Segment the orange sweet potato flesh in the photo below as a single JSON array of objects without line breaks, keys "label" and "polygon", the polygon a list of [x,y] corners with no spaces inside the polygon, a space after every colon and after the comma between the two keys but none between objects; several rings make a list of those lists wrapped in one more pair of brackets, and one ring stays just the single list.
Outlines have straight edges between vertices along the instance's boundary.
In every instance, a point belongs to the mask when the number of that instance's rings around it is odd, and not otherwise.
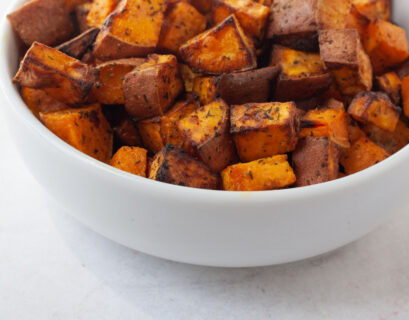
[{"label": "orange sweet potato flesh", "polygon": [[137,127],[138,125],[139,132],[141,136],[143,144],[147,149],[153,153],[159,152],[164,146],[163,140],[160,132],[161,126],[160,121],[160,117],[155,117],[150,119],[139,121]]},{"label": "orange sweet potato flesh", "polygon": [[381,19],[382,20],[390,20],[390,0],[352,0],[352,4],[356,7],[359,12],[364,15],[371,20]]},{"label": "orange sweet potato flesh", "polygon": [[257,191],[279,189],[287,187],[291,185],[296,181],[296,177],[287,160],[287,155],[277,155],[275,156],[261,159],[247,163],[240,163],[229,166],[222,172],[223,188],[228,191]]},{"label": "orange sweet potato flesh", "polygon": [[367,28],[370,22],[370,19],[366,16],[361,13],[354,4],[352,4],[347,19],[346,24],[346,28],[351,29],[356,29],[359,34],[362,42],[365,38],[367,33]]},{"label": "orange sweet potato flesh", "polygon": [[49,130],[76,149],[100,161],[107,162],[111,159],[113,144],[113,135],[109,124],[103,115],[99,104],[94,104],[83,108],[69,109],[54,112],[40,113],[40,118]]},{"label": "orange sweet potato flesh", "polygon": [[189,65],[192,69],[209,74],[219,74],[236,71],[243,71],[256,68],[257,64],[254,48],[254,46],[245,35],[234,15],[231,15],[215,27],[204,32],[193,38],[180,47],[179,53],[184,62]]},{"label": "orange sweet potato flesh", "polygon": [[193,89],[194,81],[197,77],[201,77],[203,75],[200,73],[194,72],[190,67],[185,64],[178,63],[179,69],[179,71],[184,83],[185,91],[190,93]]},{"label": "orange sweet potato flesh", "polygon": [[124,118],[118,125],[113,128],[115,135],[123,145],[128,146],[140,146],[142,145],[142,141],[138,130],[134,121],[128,118]]},{"label": "orange sweet potato flesh", "polygon": [[34,89],[26,87],[21,87],[21,95],[24,101],[28,107],[38,119],[39,117],[39,112],[50,112],[62,110],[69,108],[67,105],[55,99],[48,94],[44,91],[40,89]]},{"label": "orange sweet potato flesh", "polygon": [[342,154],[340,161],[345,170],[345,173],[349,175],[363,170],[372,166],[382,161],[388,157],[389,153],[368,138],[364,137],[355,142],[347,151]]},{"label": "orange sweet potato flesh", "polygon": [[270,103],[252,103],[241,105],[231,106],[231,132],[233,135],[239,157],[243,162],[251,161],[279,154],[283,154],[294,150],[298,141],[299,121],[297,110],[294,102],[280,103],[275,101]]},{"label": "orange sweet potato flesh", "polygon": [[93,27],[100,28],[101,28],[105,20],[108,16],[115,8],[117,4],[117,0],[93,0],[91,7],[90,5],[90,10],[87,16],[87,21],[88,25]]},{"label": "orange sweet potato flesh", "polygon": [[92,5],[92,3],[90,2],[86,2],[80,4],[75,7],[75,16],[78,23],[78,27],[80,32],[82,33],[91,28],[91,27],[88,23],[87,18]]},{"label": "orange sweet potato flesh", "polygon": [[218,94],[217,91],[217,86],[218,78],[214,76],[209,76],[205,77],[198,77],[194,79],[192,91],[198,95],[201,104],[204,105],[209,103],[216,99]]},{"label": "orange sweet potato flesh", "polygon": [[124,146],[119,149],[112,158],[110,162],[110,165],[121,170],[137,175],[144,177],[148,176],[147,175],[147,150],[139,147],[134,147]]},{"label": "orange sweet potato flesh", "polygon": [[400,104],[401,96],[401,80],[397,73],[393,71],[384,74],[376,78],[377,85],[379,90],[385,92],[390,97],[392,101],[395,105],[399,105]]},{"label": "orange sweet potato flesh", "polygon": [[407,117],[409,117],[409,76],[406,76],[406,77],[402,79],[401,87],[402,99],[404,115]]},{"label": "orange sweet potato flesh", "polygon": [[387,69],[398,65],[404,61],[409,57],[409,48],[405,30],[404,29],[389,22],[381,20],[375,20],[368,26],[367,33],[364,43],[366,51],[370,57],[375,74],[383,74]]}]

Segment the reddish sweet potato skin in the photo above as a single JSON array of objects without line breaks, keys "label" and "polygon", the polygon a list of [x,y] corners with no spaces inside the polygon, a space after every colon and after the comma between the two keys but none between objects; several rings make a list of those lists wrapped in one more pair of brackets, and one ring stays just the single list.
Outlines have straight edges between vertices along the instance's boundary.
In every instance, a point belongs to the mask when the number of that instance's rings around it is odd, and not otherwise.
[{"label": "reddish sweet potato skin", "polygon": [[56,47],[56,49],[76,59],[81,60],[84,55],[92,46],[100,30],[96,28],[91,28],[86,31],[78,36]]}]

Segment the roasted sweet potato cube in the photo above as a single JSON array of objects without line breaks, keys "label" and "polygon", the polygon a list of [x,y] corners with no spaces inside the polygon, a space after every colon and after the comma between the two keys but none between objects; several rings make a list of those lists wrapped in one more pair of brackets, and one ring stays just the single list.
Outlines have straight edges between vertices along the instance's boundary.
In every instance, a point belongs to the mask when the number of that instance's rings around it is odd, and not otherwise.
[{"label": "roasted sweet potato cube", "polygon": [[113,135],[109,124],[102,113],[99,103],[82,108],[68,109],[60,111],[40,113],[40,117],[47,128],[64,141],[80,151],[103,162],[107,162],[111,159],[113,144]]},{"label": "roasted sweet potato cube", "polygon": [[56,49],[76,59],[81,60],[85,53],[91,48],[94,43],[96,37],[100,30],[96,28],[91,28],[86,31],[78,36],[56,47]]},{"label": "roasted sweet potato cube", "polygon": [[219,176],[210,170],[201,162],[195,159],[182,150],[172,145],[168,144],[154,157],[150,170],[149,177],[151,179],[167,183],[183,186],[206,189],[218,189],[220,185]]},{"label": "roasted sweet potato cube", "polygon": [[352,144],[354,143],[361,138],[366,137],[366,136],[365,132],[361,129],[358,123],[347,114],[346,116],[347,120],[347,127],[349,139],[350,143]]},{"label": "roasted sweet potato cube", "polygon": [[249,37],[254,38],[259,42],[263,39],[268,18],[270,12],[269,7],[252,0],[213,0],[212,17],[214,24],[218,24],[227,18],[230,15],[234,13],[244,31]]},{"label": "roasted sweet potato cube", "polygon": [[138,122],[137,126],[139,130],[140,135],[142,139],[143,144],[147,149],[153,153],[159,152],[164,146],[164,145],[160,130],[161,130],[161,126],[160,117],[153,117],[155,118],[148,119]]},{"label": "roasted sweet potato cube", "polygon": [[307,137],[300,140],[292,156],[293,167],[297,178],[296,186],[300,187],[317,184],[337,179],[339,170],[339,163],[340,151],[338,146],[327,137]]},{"label": "roasted sweet potato cube", "polygon": [[352,4],[349,13],[348,18],[347,16],[346,27],[348,29],[356,29],[359,34],[362,42],[365,38],[367,33],[367,28],[370,22],[370,19],[366,16],[361,13],[354,4]]},{"label": "roasted sweet potato cube", "polygon": [[138,130],[135,122],[129,118],[124,118],[118,125],[113,128],[115,135],[118,139],[121,144],[127,146],[140,146],[142,145],[142,141]]},{"label": "roasted sweet potato cube", "polygon": [[130,58],[124,59],[113,60],[100,64],[95,67],[96,71],[96,76],[93,88],[93,94],[98,102],[105,104],[125,104],[123,85],[124,77],[138,66],[142,65],[146,60],[142,58]]},{"label": "roasted sweet potato cube", "polygon": [[356,7],[359,12],[367,17],[371,20],[381,19],[384,20],[390,20],[390,0],[352,0],[352,4]]},{"label": "roasted sweet potato cube", "polygon": [[218,77],[212,76],[209,76],[205,77],[198,77],[194,79],[193,84],[193,88],[192,90],[199,98],[200,103],[203,105],[207,104],[211,102],[216,99],[218,95],[217,88],[217,83],[219,79]]},{"label": "roasted sweet potato cube", "polygon": [[374,142],[383,148],[389,153],[391,154],[395,153],[404,147],[409,143],[409,129],[405,123],[400,120],[397,125],[394,132],[390,132],[382,129],[370,123],[366,124],[363,128],[369,138]]},{"label": "roasted sweet potato cube", "polygon": [[96,40],[94,51],[94,55],[101,60],[108,60],[132,57],[143,57],[150,53],[154,52],[159,40],[160,32],[163,23],[164,13],[167,7],[168,0],[121,0],[116,8],[110,16],[106,19]]},{"label": "roasted sweet potato cube", "polygon": [[321,59],[324,61],[327,67],[332,73],[341,91],[345,95],[354,95],[362,91],[369,90],[372,88],[372,69],[369,57],[365,52],[361,43],[359,35],[357,31],[352,29],[335,29],[333,30],[325,30],[319,32],[319,39]]},{"label": "roasted sweet potato cube", "polygon": [[388,96],[382,92],[374,92],[369,91],[358,94],[352,101],[348,109],[348,113],[356,120],[362,123],[367,123],[369,122],[385,130],[392,132],[394,131],[399,119],[401,113],[401,109],[393,104]]},{"label": "roasted sweet potato cube", "polygon": [[87,17],[89,12],[91,8],[92,4],[91,2],[87,2],[79,4],[75,8],[75,15],[78,25],[79,31],[82,33],[91,28],[92,27],[88,24]]},{"label": "roasted sweet potato cube", "polygon": [[340,162],[344,168],[345,173],[349,175],[363,170],[372,166],[382,161],[388,157],[389,153],[368,138],[364,137],[355,142],[351,147],[351,148],[344,152],[341,156]]},{"label": "roasted sweet potato cube", "polygon": [[204,13],[208,13],[211,11],[212,7],[212,1],[206,0],[190,0],[190,1],[194,7],[198,9],[200,12]]},{"label": "roasted sweet potato cube", "polygon": [[184,147],[187,148],[185,139],[183,134],[180,133],[177,125],[178,121],[192,113],[195,109],[199,107],[199,103],[193,95],[192,95],[176,103],[166,114],[161,117],[161,126],[160,130],[163,141],[166,144],[171,144],[175,146],[183,149]]},{"label": "roasted sweet potato cube", "polygon": [[93,0],[89,12],[87,16],[87,21],[88,25],[93,27],[100,28],[101,28],[105,20],[109,15],[115,8],[117,4],[117,0]]},{"label": "roasted sweet potato cube", "polygon": [[224,101],[219,99],[197,109],[177,122],[177,126],[180,132],[183,136],[186,142],[186,150],[191,152],[192,155],[196,156],[212,170],[215,172],[219,172],[225,168],[231,163],[235,156],[234,145],[229,130],[229,107]]},{"label": "roasted sweet potato cube", "polygon": [[137,175],[144,177],[148,176],[147,175],[147,150],[139,147],[134,147],[124,146],[119,149],[112,158],[110,162],[110,165],[121,170]]},{"label": "roasted sweet potato cube", "polygon": [[188,41],[180,47],[179,52],[182,59],[192,68],[198,71],[210,74],[221,74],[229,72],[250,70],[256,68],[257,64],[256,57],[253,44],[245,35],[234,15],[231,15],[215,27],[202,33]]},{"label": "roasted sweet potato cube", "polygon": [[287,187],[291,185],[296,181],[296,177],[292,169],[287,160],[287,155],[277,155],[275,156],[261,159],[246,163],[240,163],[229,166],[222,172],[223,188],[228,191],[258,191],[279,189]]},{"label": "roasted sweet potato cube", "polygon": [[318,94],[326,90],[330,85],[332,80],[330,74],[327,70],[325,64],[321,61],[319,53],[309,53],[295,50],[280,46],[274,46],[271,64],[280,67],[281,72],[278,78],[275,93],[275,99],[279,101],[285,101],[302,100]]},{"label": "roasted sweet potato cube", "polygon": [[158,46],[159,49],[175,54],[178,54],[178,50],[181,45],[206,29],[206,18],[199,12],[192,5],[185,1],[180,1],[170,7],[166,13],[165,18],[160,35]]},{"label": "roasted sweet potato cube", "polygon": [[34,89],[26,87],[21,87],[21,95],[28,108],[32,111],[34,115],[38,118],[40,112],[49,112],[63,110],[68,108],[67,105],[55,99],[48,94],[44,91],[40,89]]},{"label": "roasted sweet potato cube", "polygon": [[326,100],[321,103],[320,108],[325,109],[337,109],[344,110],[345,112],[345,107],[343,102],[340,101],[333,98],[331,98]]},{"label": "roasted sweet potato cube", "polygon": [[329,137],[330,140],[342,148],[350,148],[349,137],[347,127],[347,114],[343,109],[327,108],[325,109],[316,109],[308,111],[301,120],[301,126],[300,137]]},{"label": "roasted sweet potato cube", "polygon": [[292,102],[282,103],[274,102],[268,103],[252,103],[232,106],[231,111],[231,132],[233,135],[239,157],[243,161],[251,161],[279,154],[283,154],[294,150],[298,141],[299,121],[296,105]]},{"label": "roasted sweet potato cube", "polygon": [[185,91],[187,92],[191,92],[193,89],[195,77],[196,78],[203,76],[201,73],[194,72],[190,67],[185,64],[179,64],[179,70],[184,83]]},{"label": "roasted sweet potato cube", "polygon": [[379,90],[385,92],[390,97],[392,101],[395,105],[399,105],[400,104],[401,96],[401,80],[397,74],[397,73],[392,71],[384,74],[380,76],[376,77],[377,86]]},{"label": "roasted sweet potato cube", "polygon": [[94,80],[94,72],[93,68],[55,49],[36,42],[35,42],[27,52],[13,81],[25,87],[40,89],[45,89],[51,96],[60,101],[72,105],[76,105],[82,103],[85,99],[91,88]]},{"label": "roasted sweet potato cube", "polygon": [[183,90],[183,84],[178,69],[176,57],[172,55],[158,55],[154,54],[149,56],[148,62],[139,66],[133,71],[125,76],[123,83],[123,87],[126,109],[130,115],[136,119],[144,119],[164,114]]},{"label": "roasted sweet potato cube", "polygon": [[370,23],[367,30],[367,35],[364,42],[365,48],[371,60],[374,72],[380,74],[384,73],[386,69],[397,66],[409,57],[409,48],[405,30],[404,29],[389,22],[381,20],[377,20]]},{"label": "roasted sweet potato cube", "polygon": [[17,34],[26,45],[30,46],[35,42],[39,42],[48,45],[55,45],[67,40],[71,37],[75,29],[70,17],[70,10],[66,7],[65,0],[33,0],[24,4],[17,10],[7,15],[12,27]]},{"label": "roasted sweet potato cube", "polygon": [[401,88],[402,101],[404,114],[407,117],[409,117],[409,76],[406,76],[406,77],[402,79]]}]

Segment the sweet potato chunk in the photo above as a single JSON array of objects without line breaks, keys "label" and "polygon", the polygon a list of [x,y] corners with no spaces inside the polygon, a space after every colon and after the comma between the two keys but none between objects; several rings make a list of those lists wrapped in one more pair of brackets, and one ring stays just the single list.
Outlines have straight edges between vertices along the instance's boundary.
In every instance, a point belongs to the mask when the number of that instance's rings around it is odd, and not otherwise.
[{"label": "sweet potato chunk", "polygon": [[117,0],[93,0],[89,12],[87,16],[87,21],[88,25],[92,27],[101,28],[105,20],[108,16],[115,8],[117,4]]},{"label": "sweet potato chunk", "polygon": [[241,105],[232,106],[231,111],[231,132],[233,135],[239,157],[243,161],[250,161],[293,151],[295,148],[298,140],[299,122],[296,105],[292,102],[284,103],[272,102],[270,103],[252,103]]},{"label": "sweet potato chunk", "polygon": [[140,58],[130,58],[126,59],[122,59],[114,60],[100,64],[95,67],[96,71],[96,76],[93,88],[93,94],[97,101],[104,104],[125,104],[125,101],[123,89],[123,83],[124,77],[138,66],[144,63],[146,59]]},{"label": "sweet potato chunk", "polygon": [[393,104],[388,96],[382,92],[369,92],[362,92],[355,97],[348,108],[348,113],[355,119],[360,122],[365,123],[369,122],[387,131],[393,132],[399,120],[401,109]]},{"label": "sweet potato chunk", "polygon": [[165,11],[167,7],[167,0],[121,0],[114,12],[107,18],[96,40],[94,51],[94,55],[101,60],[108,60],[131,57],[143,57],[150,53],[154,52],[159,40],[160,32],[162,25]]},{"label": "sweet potato chunk", "polygon": [[141,138],[142,138],[143,144],[147,149],[153,153],[159,152],[164,146],[163,140],[160,132],[161,128],[160,117],[153,117],[155,118],[148,119],[138,122],[137,126],[139,130]]},{"label": "sweet potato chunk", "polygon": [[307,53],[280,46],[274,46],[272,57],[272,65],[278,66],[281,71],[277,81],[275,96],[275,99],[279,101],[284,101],[303,100],[327,90],[331,83],[331,76],[327,71],[325,64],[320,59],[320,55],[317,53]]},{"label": "sweet potato chunk", "polygon": [[409,57],[409,48],[405,30],[389,22],[380,20],[375,20],[369,25],[367,31],[367,36],[364,42],[365,48],[371,60],[374,71],[377,74],[382,74],[387,69],[398,65],[404,61]]},{"label": "sweet potato chunk", "polygon": [[352,0],[353,5],[355,6],[360,13],[364,15],[371,20],[381,19],[384,20],[390,20],[390,0]]},{"label": "sweet potato chunk", "polygon": [[297,178],[296,187],[304,186],[322,183],[336,179],[338,177],[339,167],[339,158],[340,154],[338,146],[327,137],[307,137],[300,140],[295,150],[292,155],[293,165]]},{"label": "sweet potato chunk", "polygon": [[376,80],[378,89],[386,93],[390,97],[392,101],[395,105],[399,105],[401,98],[401,80],[397,74],[396,72],[389,72],[377,77],[376,76]]},{"label": "sweet potato chunk", "polygon": [[372,87],[372,70],[370,61],[362,46],[358,32],[352,29],[337,29],[335,30],[325,30],[319,32],[319,39],[321,59],[324,61],[327,67],[332,73],[341,91],[345,95],[354,95],[362,91],[370,90]]},{"label": "sweet potato chunk", "polygon": [[409,117],[409,76],[406,76],[406,77],[402,79],[401,88],[402,99],[404,115],[407,117]]},{"label": "sweet potato chunk", "polygon": [[50,112],[62,110],[69,108],[67,105],[55,99],[48,94],[44,91],[40,89],[34,89],[26,87],[21,88],[21,95],[24,101],[28,107],[38,119],[39,117],[39,112]]},{"label": "sweet potato chunk", "polygon": [[287,160],[287,155],[277,155],[275,156],[261,159],[246,163],[240,163],[229,166],[222,172],[223,188],[228,191],[254,191],[271,190],[283,188],[290,186],[296,181],[296,177]]},{"label": "sweet potato chunk", "polygon": [[184,88],[178,69],[176,57],[169,55],[158,55],[154,54],[149,56],[148,62],[139,66],[132,72],[126,75],[123,82],[123,87],[126,109],[130,115],[136,119],[144,119],[164,114]]},{"label": "sweet potato chunk", "polygon": [[91,28],[90,24],[89,26],[88,24],[87,17],[91,8],[92,4],[91,2],[86,2],[81,4],[80,4],[75,7],[75,14],[78,25],[79,31],[82,33]]},{"label": "sweet potato chunk", "polygon": [[267,21],[270,11],[268,7],[252,0],[214,0],[212,11],[212,17],[214,24],[218,24],[227,18],[230,14],[235,14],[236,17],[247,36],[254,38],[259,42],[263,39]]},{"label": "sweet potato chunk", "polygon": [[179,70],[184,83],[185,91],[187,92],[191,92],[193,89],[194,84],[194,80],[198,77],[200,77],[203,75],[200,73],[194,72],[190,67],[185,64],[179,64]]},{"label": "sweet potato chunk", "polygon": [[308,111],[303,117],[301,121],[301,128],[300,137],[328,137],[333,142],[342,148],[350,148],[349,137],[347,127],[347,117],[346,113],[343,109],[327,108],[325,109],[316,109]]},{"label": "sweet potato chunk", "polygon": [[193,87],[192,91],[199,97],[199,100],[202,105],[204,105],[209,103],[216,99],[218,95],[217,88],[217,83],[219,79],[217,77],[213,76],[209,76],[205,77],[198,77],[194,79],[193,83]]},{"label": "sweet potato chunk", "polygon": [[48,47],[42,44],[35,42],[27,52],[13,81],[20,84],[22,86],[39,89],[45,89],[51,96],[60,101],[72,105],[76,105],[82,103],[85,99],[92,86],[94,78],[94,72],[93,68],[53,48]]},{"label": "sweet potato chunk", "polygon": [[168,144],[154,157],[150,170],[149,177],[151,179],[167,183],[183,186],[206,189],[218,189],[220,184],[219,177],[211,171],[200,161],[196,160],[180,149],[172,145]]},{"label": "sweet potato chunk", "polygon": [[197,109],[177,122],[177,126],[186,141],[187,150],[192,150],[192,155],[196,156],[212,170],[218,172],[224,169],[234,159],[235,153],[234,146],[229,131],[229,106],[223,101],[219,99],[211,103]]},{"label": "sweet potato chunk", "polygon": [[212,1],[208,0],[190,0],[190,1],[194,7],[198,9],[201,12],[205,14],[210,12],[212,8]]},{"label": "sweet potato chunk", "polygon": [[365,38],[367,33],[367,28],[370,22],[370,19],[369,19],[364,15],[360,12],[354,4],[352,4],[350,10],[348,17],[347,16],[346,27],[348,29],[356,29],[359,34],[362,42]]},{"label": "sweet potato chunk", "polygon": [[69,109],[54,112],[40,113],[40,118],[49,130],[73,147],[84,153],[101,161],[107,162],[111,159],[113,144],[113,135],[109,124],[103,115],[99,104],[94,104],[83,108]]},{"label": "sweet potato chunk", "polygon": [[99,33],[99,29],[95,28],[91,28],[86,31],[78,36],[56,47],[56,49],[76,59],[81,60],[84,55],[92,46],[98,33]]},{"label": "sweet potato chunk", "polygon": [[190,40],[180,47],[179,51],[182,58],[189,66],[195,70],[211,74],[219,74],[236,71],[243,71],[253,69],[257,66],[257,62],[253,45],[245,35],[234,15],[231,15],[215,27],[202,33]]},{"label": "sweet potato chunk", "polygon": [[174,54],[178,54],[178,50],[181,45],[206,29],[206,18],[191,5],[185,1],[181,1],[170,7],[170,8],[166,13],[164,22],[162,28],[158,45],[158,48],[170,52]]},{"label": "sweet potato chunk", "polygon": [[379,146],[368,138],[366,137],[360,139],[353,144],[350,149],[343,153],[341,157],[340,161],[345,170],[345,173],[349,175],[360,171],[370,167],[386,159],[390,155],[383,148]]},{"label": "sweet potato chunk", "polygon": [[138,146],[142,145],[142,141],[138,130],[134,121],[128,118],[124,118],[118,125],[113,128],[115,135],[119,140],[120,143],[126,146]]},{"label": "sweet potato chunk", "polygon": [[144,177],[148,176],[147,175],[147,150],[139,147],[134,147],[124,146],[119,149],[112,158],[110,162],[110,165],[121,170],[137,175]]},{"label": "sweet potato chunk", "polygon": [[348,132],[349,140],[351,144],[355,143],[356,141],[366,136],[365,132],[361,129],[358,123],[347,114],[346,116],[347,120],[347,128]]},{"label": "sweet potato chunk", "polygon": [[65,0],[33,0],[26,3],[14,12],[10,13],[7,17],[10,22],[13,29],[27,46],[31,46],[35,42],[39,42],[48,45],[55,45],[67,40],[68,40],[74,31],[74,26],[70,17],[70,12],[65,3]]}]

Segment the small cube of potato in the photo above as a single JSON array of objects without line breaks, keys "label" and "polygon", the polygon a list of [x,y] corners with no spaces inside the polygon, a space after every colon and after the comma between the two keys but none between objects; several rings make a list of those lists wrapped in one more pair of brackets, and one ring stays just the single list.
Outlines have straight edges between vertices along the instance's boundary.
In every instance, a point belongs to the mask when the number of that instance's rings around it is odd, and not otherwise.
[{"label": "small cube of potato", "polygon": [[219,99],[212,102],[195,110],[177,122],[177,126],[179,131],[184,138],[186,146],[185,151],[191,151],[192,156],[196,156],[212,170],[215,172],[219,172],[232,162],[235,156],[235,152],[233,142],[229,130],[229,107],[224,101]]},{"label": "small cube of potato", "polygon": [[140,146],[142,145],[142,141],[138,130],[134,121],[129,118],[124,118],[118,125],[113,128],[115,135],[121,144],[121,145],[130,146]]},{"label": "small cube of potato", "polygon": [[96,28],[91,28],[78,36],[54,48],[76,59],[81,60],[86,52],[91,48],[95,41],[96,37],[100,30]]},{"label": "small cube of potato", "polygon": [[125,101],[123,87],[123,83],[124,77],[138,66],[142,65],[146,60],[142,58],[130,58],[126,59],[113,60],[99,64],[95,67],[96,71],[95,83],[92,90],[93,94],[97,101],[103,104],[125,104]]},{"label": "small cube of potato", "polygon": [[87,21],[88,25],[92,27],[101,28],[105,20],[109,15],[114,10],[117,5],[117,0],[93,0],[88,14],[87,17]]},{"label": "small cube of potato", "polygon": [[163,140],[160,132],[161,128],[160,117],[155,117],[153,118],[144,120],[138,122],[137,126],[144,146],[150,151],[155,154],[161,150],[164,146]]},{"label": "small cube of potato", "polygon": [[36,42],[35,42],[27,52],[13,81],[23,86],[38,89],[43,89],[53,97],[62,102],[72,105],[77,105],[84,102],[92,86],[94,79],[94,69],[91,67],[55,49]]},{"label": "small cube of potato", "polygon": [[190,0],[190,1],[195,8],[201,12],[205,14],[210,12],[212,8],[212,1],[208,0]]},{"label": "small cube of potato", "polygon": [[79,31],[82,33],[91,28],[90,24],[89,26],[88,24],[87,17],[91,8],[92,4],[92,2],[87,2],[79,4],[75,8],[75,14],[78,25]]},{"label": "small cube of potato", "polygon": [[354,4],[352,4],[350,10],[348,17],[347,16],[346,27],[348,29],[356,29],[359,34],[362,42],[365,38],[367,33],[367,28],[370,22],[370,19],[369,19],[364,15],[360,12]]},{"label": "small cube of potato", "polygon": [[131,72],[126,75],[123,82],[123,87],[126,109],[131,116],[138,120],[161,115],[170,107],[177,97],[183,90],[183,84],[178,69],[177,60],[175,56],[171,55],[158,55],[154,54],[150,55],[147,62],[137,67]]},{"label": "small cube of potato", "polygon": [[108,60],[132,57],[143,57],[150,53],[154,52],[157,46],[163,21],[165,11],[167,7],[168,0],[121,0],[115,10],[107,17],[96,40],[94,48],[94,55],[101,60]]},{"label": "small cube of potato", "polygon": [[256,68],[257,64],[254,46],[251,41],[247,38],[234,15],[231,15],[215,27],[206,31],[191,39],[180,47],[179,52],[181,57],[192,69],[209,74],[221,74],[236,71],[244,71]]},{"label": "small cube of potato", "polygon": [[401,86],[401,91],[403,107],[404,115],[407,117],[409,117],[409,76],[406,76],[406,77],[402,79]]},{"label": "small cube of potato", "polygon": [[218,77],[212,76],[208,76],[204,77],[198,77],[194,79],[193,83],[193,87],[192,91],[199,97],[199,100],[202,105],[205,105],[213,101],[217,98],[218,94],[217,89],[217,83],[219,79]]},{"label": "small cube of potato", "polygon": [[358,32],[353,29],[335,29],[333,30],[325,30],[319,32],[319,40],[321,60],[323,60],[328,68],[332,73],[343,95],[354,95],[362,91],[370,90],[372,87],[372,69],[370,59],[363,49]]},{"label": "small cube of potato", "polygon": [[201,162],[195,159],[182,150],[168,143],[160,152],[156,154],[151,165],[149,176],[150,179],[172,184],[183,186],[206,189],[219,189],[220,183],[219,176],[211,171]]},{"label": "small cube of potato", "polygon": [[179,47],[184,43],[206,29],[207,22],[205,17],[199,12],[192,5],[185,1],[181,1],[169,7],[171,8],[165,13],[165,18],[160,35],[158,46],[159,49],[168,51],[174,54],[178,54]]},{"label": "small cube of potato", "polygon": [[350,149],[346,150],[341,156],[340,162],[344,169],[346,174],[349,175],[361,171],[374,165],[380,162],[389,157],[389,153],[368,138],[365,137],[358,140],[352,145]]},{"label": "small cube of potato", "polygon": [[376,80],[378,89],[386,93],[390,97],[392,101],[395,105],[399,105],[400,104],[401,96],[401,80],[397,74],[397,73],[392,71],[384,74],[380,76],[376,77]]},{"label": "small cube of potato", "polygon": [[361,129],[358,123],[347,114],[346,113],[347,123],[347,128],[348,132],[349,140],[351,144],[355,143],[356,141],[366,136],[365,132]]},{"label": "small cube of potato", "polygon": [[26,87],[21,87],[21,95],[23,99],[27,106],[38,119],[39,117],[39,112],[50,112],[63,110],[68,108],[67,105],[55,99],[48,94],[44,91],[40,89],[34,89]]},{"label": "small cube of potato", "polygon": [[190,92],[193,90],[194,82],[195,78],[200,77],[203,75],[200,73],[194,72],[188,65],[179,63],[179,71],[183,80],[185,89],[186,92]]},{"label": "small cube of potato", "polygon": [[186,148],[185,144],[185,140],[184,136],[180,133],[177,125],[178,121],[185,117],[189,115],[199,107],[199,104],[194,95],[189,95],[184,99],[176,103],[166,114],[161,117],[161,125],[160,130],[163,141],[166,144],[171,144],[177,147],[184,149]]},{"label": "small cube of potato", "polygon": [[221,173],[222,177],[224,190],[231,191],[258,191],[278,189],[288,187],[296,182],[296,177],[292,169],[287,160],[287,155],[277,155],[275,156],[261,159],[246,163],[240,163],[229,166]]},{"label": "small cube of potato", "polygon": [[285,101],[302,100],[318,94],[328,89],[332,81],[331,76],[326,67],[323,61],[321,61],[319,53],[310,53],[299,51],[277,45],[273,48],[271,64],[280,67],[281,72],[278,78],[275,93],[275,99],[279,101]]},{"label": "small cube of potato", "polygon": [[136,175],[144,177],[148,176],[147,175],[147,150],[139,147],[134,147],[124,146],[119,149],[112,158],[110,162],[110,165],[116,168],[130,173]]},{"label": "small cube of potato", "polygon": [[298,141],[299,121],[296,105],[292,102],[283,103],[275,102],[267,103],[252,103],[232,106],[231,111],[231,130],[236,146],[238,154],[241,160],[247,162],[279,154],[283,154],[294,150]]},{"label": "small cube of potato", "polygon": [[399,119],[401,113],[401,109],[393,104],[390,99],[389,96],[382,92],[374,92],[368,91],[357,94],[351,103],[348,109],[348,113],[356,120],[362,123],[367,123],[369,122],[385,130],[392,132],[394,131]]},{"label": "small cube of potato", "polygon": [[69,9],[66,7],[65,0],[31,0],[23,5],[15,11],[7,15],[12,27],[17,34],[26,45],[30,46],[35,42],[39,42],[48,45],[55,45],[67,40],[71,37],[74,32],[74,26],[71,20]]},{"label": "small cube of potato", "polygon": [[295,150],[292,155],[293,166],[297,179],[296,186],[299,187],[317,184],[337,179],[339,170],[339,163],[340,151],[337,145],[331,141],[328,137],[307,137],[300,140]]},{"label": "small cube of potato", "polygon": [[405,30],[402,28],[389,22],[380,20],[377,20],[370,23],[367,30],[367,35],[364,42],[365,48],[371,60],[375,74],[380,74],[384,73],[386,69],[397,66],[409,57],[409,48]]},{"label": "small cube of potato", "polygon": [[102,113],[101,108],[99,104],[93,104],[85,107],[45,113],[40,112],[40,117],[46,127],[61,139],[73,147],[82,152],[103,162],[107,162],[111,159],[113,144],[113,135],[109,124]]},{"label": "small cube of potato", "polygon": [[236,17],[247,36],[254,38],[258,43],[263,39],[268,18],[270,11],[268,7],[253,0],[214,0],[213,2],[212,15],[213,23],[218,24],[227,18],[230,14],[235,14]]},{"label": "small cube of potato", "polygon": [[359,12],[364,15],[371,20],[381,19],[382,20],[390,20],[390,0],[352,0],[352,4],[356,7]]},{"label": "small cube of potato", "polygon": [[405,123],[400,120],[397,125],[394,132],[390,132],[382,129],[370,123],[366,124],[363,128],[369,138],[374,142],[386,150],[388,153],[393,154],[395,153],[404,147],[409,143],[409,129]]},{"label": "small cube of potato", "polygon": [[328,137],[333,142],[342,148],[350,148],[349,137],[347,127],[347,114],[343,109],[327,108],[325,109],[316,109],[308,111],[303,117],[301,121],[301,126],[300,137]]}]

